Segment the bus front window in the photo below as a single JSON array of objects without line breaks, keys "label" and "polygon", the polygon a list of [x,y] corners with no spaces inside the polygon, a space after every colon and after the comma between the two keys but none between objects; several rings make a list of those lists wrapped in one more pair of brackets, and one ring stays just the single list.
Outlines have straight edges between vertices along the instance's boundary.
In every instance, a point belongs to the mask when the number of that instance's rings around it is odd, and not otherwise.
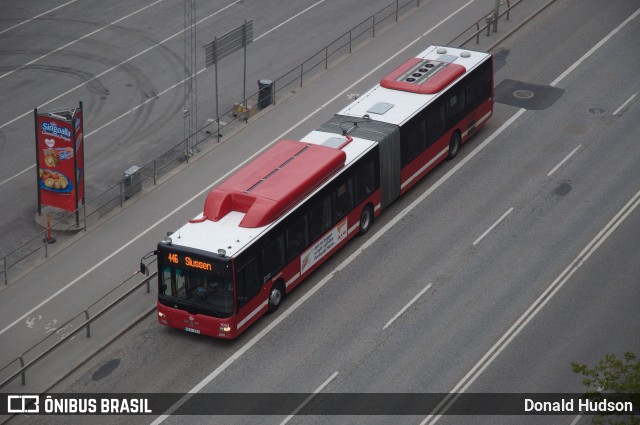
[{"label": "bus front window", "polygon": [[161,268],[161,284],[159,290],[159,295],[172,300],[194,305],[217,317],[228,317],[233,314],[234,300],[233,287],[231,278],[222,274],[207,273],[165,266]]}]

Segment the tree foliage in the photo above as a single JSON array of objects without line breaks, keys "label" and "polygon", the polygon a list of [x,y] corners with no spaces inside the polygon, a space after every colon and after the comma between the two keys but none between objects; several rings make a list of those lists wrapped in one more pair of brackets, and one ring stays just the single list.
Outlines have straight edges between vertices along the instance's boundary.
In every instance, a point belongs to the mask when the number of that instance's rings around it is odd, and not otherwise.
[{"label": "tree foliage", "polygon": [[[625,352],[623,359],[618,358],[613,354],[606,354],[597,365],[590,369],[586,364],[571,363],[574,373],[584,375],[583,384],[586,390],[583,397],[596,401],[605,398],[609,401],[631,401],[636,411],[640,406],[640,362],[635,354],[631,352]],[[596,425],[640,425],[640,418],[636,416],[622,416],[612,413],[610,414],[602,414],[593,416],[592,423]]]}]

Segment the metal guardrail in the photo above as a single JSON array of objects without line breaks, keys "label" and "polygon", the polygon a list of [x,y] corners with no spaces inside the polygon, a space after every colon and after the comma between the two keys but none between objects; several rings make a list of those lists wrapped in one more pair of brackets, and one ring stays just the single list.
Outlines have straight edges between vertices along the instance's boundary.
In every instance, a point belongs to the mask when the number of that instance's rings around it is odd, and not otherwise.
[{"label": "metal guardrail", "polygon": [[[497,32],[499,19],[506,15],[506,20],[510,20],[510,11],[525,0],[516,0],[515,2],[508,0],[504,0],[499,3],[498,7],[498,11],[493,10],[491,13],[484,15],[473,24],[447,44],[458,47],[462,47],[475,38],[476,40],[476,44],[479,44],[481,34],[486,31],[486,36],[489,37],[492,32]],[[457,41],[466,36],[468,37],[460,42]],[[474,31],[470,34],[469,36],[469,31]]]},{"label": "metal guardrail", "polygon": [[77,334],[86,329],[86,336],[88,339],[91,335],[91,325],[100,318],[142,287],[146,285],[146,292],[150,294],[150,283],[156,276],[158,272],[155,272],[129,289],[115,300],[104,307],[91,317],[89,309],[95,306],[101,301],[125,284],[140,272],[136,272],[131,276],[98,300],[86,308],[82,312],[60,326],[58,330],[63,329],[79,317],[84,315],[86,320],[74,330],[65,335],[58,341],[46,348],[27,363],[25,365],[25,357],[32,352],[36,351],[57,335],[57,330],[24,352],[14,360],[0,369],[0,374],[6,371],[11,367],[19,362],[19,369],[11,374],[0,383],[0,390],[20,376],[22,385],[26,385],[26,372],[36,364],[53,352],[72,339]]}]

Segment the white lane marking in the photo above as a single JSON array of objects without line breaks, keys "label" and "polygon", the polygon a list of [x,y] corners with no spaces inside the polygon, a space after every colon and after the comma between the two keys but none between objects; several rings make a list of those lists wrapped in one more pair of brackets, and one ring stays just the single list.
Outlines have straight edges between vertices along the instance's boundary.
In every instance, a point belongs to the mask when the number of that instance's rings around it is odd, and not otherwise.
[{"label": "white lane marking", "polygon": [[[429,416],[422,421],[420,425],[435,424],[455,402],[459,396],[467,390],[484,371],[519,334],[565,284],[572,276],[601,245],[634,210],[640,203],[640,190],[632,198],[587,245],[569,265],[529,307],[511,327],[503,335],[435,408]],[[437,413],[437,417],[432,416]]]},{"label": "white lane marking", "polygon": [[459,8],[450,14],[448,17],[441,21],[439,23],[432,27],[426,32],[422,34],[422,38],[426,36],[442,25],[447,21],[453,16],[454,16],[464,9],[474,1],[475,0],[470,0]]},{"label": "white lane marking", "polygon": [[549,85],[555,86],[561,81],[570,73],[576,68],[585,60],[589,57],[598,49],[611,38],[616,34],[625,26],[631,21],[637,17],[640,13],[640,8],[630,16],[607,35],[582,56],[579,60],[574,63]]},{"label": "white lane marking", "polygon": [[625,107],[633,101],[638,94],[640,92],[637,92],[631,96],[613,113],[614,116],[618,115]]},{"label": "white lane marking", "polygon": [[72,45],[101,31],[133,16],[165,0],[156,0],[156,1],[140,9],[114,21],[80,37],[70,42],[26,63],[4,74],[0,75],[0,79],[12,74],[17,71],[23,69],[28,66],[43,59]]},{"label": "white lane marking", "polygon": [[582,147],[582,145],[580,144],[575,148],[560,161],[553,169],[548,172],[547,177],[551,176],[555,171],[556,171],[567,161],[576,153],[578,149]]},{"label": "white lane marking", "polygon": [[472,245],[476,245],[488,234],[503,220],[514,210],[514,207],[511,207],[494,223],[483,233],[474,241]]},{"label": "white lane marking", "polygon": [[30,22],[64,7],[77,1],[79,0],[72,0],[68,2],[42,13],[31,18],[14,25],[10,27],[0,31],[0,34],[7,32]]},{"label": "white lane marking", "polygon": [[[153,97],[148,99],[101,126],[86,134],[85,138],[93,135],[104,128],[132,113],[149,103],[158,99],[163,95],[172,90],[178,87],[184,83],[187,79],[183,79],[177,83],[165,89]],[[134,59],[156,47],[155,45],[116,65],[101,73],[55,98],[39,106],[40,108],[68,94],[85,85],[89,82],[100,77],[122,65]],[[321,3],[326,0],[322,0],[311,6],[256,38],[254,41],[258,40],[294,18],[299,16],[313,7]],[[0,186],[10,181],[35,167],[36,164],[31,164],[27,168],[0,182]],[[197,22],[196,25],[200,24],[206,20],[234,5],[243,0],[236,0],[236,1]],[[0,129],[32,113],[32,110],[0,126]],[[179,32],[160,42],[158,46],[183,33]],[[207,69],[204,68],[194,74],[197,76]]]},{"label": "white lane marking", "polygon": [[[165,421],[170,415],[190,398],[192,394],[197,393],[217,377],[279,324],[294,312],[312,296],[316,293],[339,271],[345,267],[356,258],[358,254],[389,230],[392,226],[388,223],[376,233],[356,251],[335,268],[285,311],[271,322],[261,331],[194,387],[183,397],[168,409],[166,413],[153,420],[152,425],[157,425]],[[404,52],[432,31],[430,30],[407,45],[342,91],[285,132],[251,157],[246,160],[235,169],[239,168],[259,154],[302,123],[308,120],[324,107],[342,96],[363,80]],[[464,164],[498,135],[526,111],[521,109],[517,113],[490,136],[477,148],[468,155],[439,180],[433,186],[439,186]],[[437,28],[475,0],[470,0],[463,6],[445,18],[432,29]],[[419,203],[417,199],[398,215],[404,217]],[[210,187],[225,179],[234,169],[214,183]],[[426,191],[427,195],[422,194],[421,201],[436,189]],[[396,223],[400,218],[391,221]]]},{"label": "white lane marking", "polygon": [[36,164],[35,163],[21,171],[14,175],[0,182],[0,186],[19,176],[32,169],[35,168]]},{"label": "white lane marking", "polygon": [[286,425],[292,418],[296,416],[299,411],[307,404],[332,381],[338,374],[337,370],[323,383],[311,394],[286,418],[279,425]]},{"label": "white lane marking", "polygon": [[254,39],[254,41],[256,41],[264,37],[270,33],[274,31],[301,15],[308,11],[314,7],[324,2],[326,0],[320,0],[312,5],[286,20]]},{"label": "white lane marking", "polygon": [[578,414],[572,421],[570,424],[571,425],[575,425],[579,422],[583,415],[582,414]]},{"label": "white lane marking", "polygon": [[432,283],[430,283],[424,288],[415,296],[392,318],[384,325],[383,330],[390,326],[394,321],[398,318],[413,304],[432,286]]},{"label": "white lane marking", "polygon": [[[564,284],[592,253],[588,253],[582,261],[553,289],[556,284],[571,268],[573,263],[569,265],[547,289],[494,345],[462,379],[436,407],[419,425],[435,424],[455,401],[480,375],[513,339]],[[594,53],[601,46],[634,18],[640,14],[640,7],[638,10],[606,36],[550,84],[554,86],[562,80],[581,63]],[[580,258],[595,243],[599,246],[602,241],[597,242],[610,224],[615,221],[640,193],[639,191],[632,199],[601,231],[583,250],[576,259]],[[550,292],[549,297],[536,307],[537,302],[541,300]],[[483,363],[493,352],[493,356],[480,368]],[[530,317],[529,313],[535,308],[535,310]],[[524,109],[519,110],[523,113]],[[446,406],[440,410],[443,405]]]}]

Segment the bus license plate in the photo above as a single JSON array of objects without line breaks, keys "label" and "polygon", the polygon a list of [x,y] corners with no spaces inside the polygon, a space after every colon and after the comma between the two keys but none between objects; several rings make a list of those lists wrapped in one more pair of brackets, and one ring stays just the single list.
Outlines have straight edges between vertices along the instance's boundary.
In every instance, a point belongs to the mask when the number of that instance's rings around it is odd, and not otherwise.
[{"label": "bus license plate", "polygon": [[201,333],[200,330],[188,327],[185,327],[184,329],[185,331],[197,334],[199,334]]}]

